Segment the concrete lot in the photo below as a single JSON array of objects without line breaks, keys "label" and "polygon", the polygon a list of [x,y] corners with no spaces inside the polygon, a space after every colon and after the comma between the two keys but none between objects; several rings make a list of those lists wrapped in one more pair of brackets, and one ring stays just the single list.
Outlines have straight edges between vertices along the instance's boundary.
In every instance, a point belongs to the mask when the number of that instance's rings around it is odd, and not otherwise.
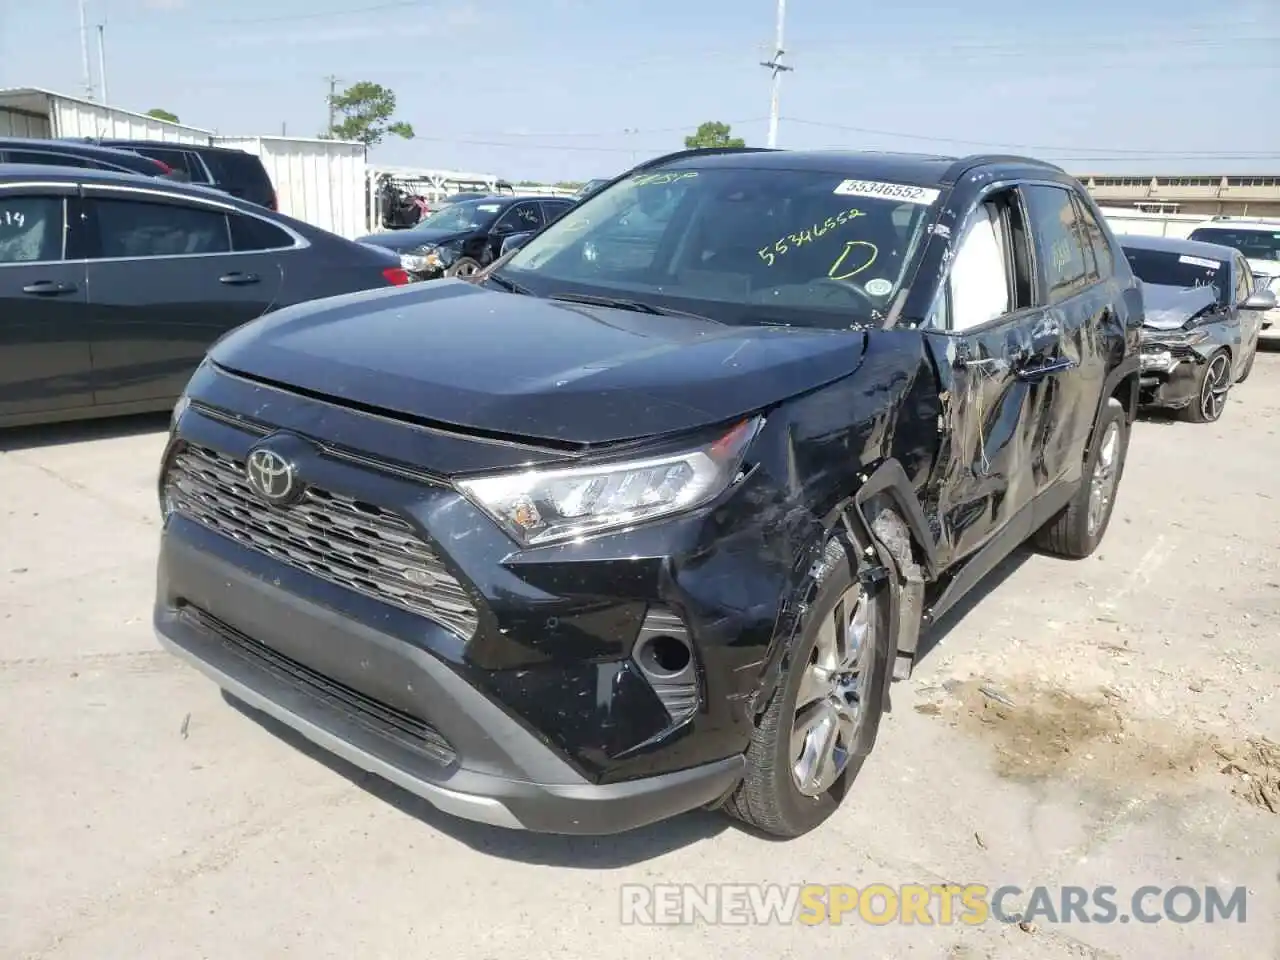
[{"label": "concrete lot", "polygon": [[[156,419],[19,432],[0,438],[0,818],[4,839],[0,884],[0,955],[78,960],[223,958],[587,957],[623,959],[860,956],[901,958],[1280,958],[1280,830],[1275,775],[1248,740],[1280,734],[1280,353],[1260,355],[1251,380],[1235,390],[1223,421],[1203,427],[1148,419],[1137,426],[1112,528],[1098,556],[1076,564],[1027,554],[1007,562],[981,597],[939,628],[936,645],[910,684],[895,687],[894,709],[856,791],[826,828],[791,844],[766,843],[714,815],[696,814],[626,837],[571,840],[514,834],[450,820],[390,787],[310,751],[229,705],[211,684],[156,649],[149,627],[158,521],[153,478],[165,425]],[[1249,887],[1247,922],[941,926],[620,926],[621,883],[847,883],[1112,884],[1124,899],[1142,884]]]}]

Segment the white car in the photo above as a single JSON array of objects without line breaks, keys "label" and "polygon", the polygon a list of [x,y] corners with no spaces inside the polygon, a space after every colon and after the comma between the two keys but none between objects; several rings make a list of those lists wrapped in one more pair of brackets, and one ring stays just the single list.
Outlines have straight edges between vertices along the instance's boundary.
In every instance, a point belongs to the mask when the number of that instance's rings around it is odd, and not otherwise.
[{"label": "white car", "polygon": [[[1222,216],[1208,220],[1194,229],[1188,238],[1236,248],[1244,255],[1253,275],[1256,289],[1271,289],[1280,299],[1280,219],[1271,219]],[[1265,341],[1280,342],[1280,306],[1264,313],[1259,338]]]}]

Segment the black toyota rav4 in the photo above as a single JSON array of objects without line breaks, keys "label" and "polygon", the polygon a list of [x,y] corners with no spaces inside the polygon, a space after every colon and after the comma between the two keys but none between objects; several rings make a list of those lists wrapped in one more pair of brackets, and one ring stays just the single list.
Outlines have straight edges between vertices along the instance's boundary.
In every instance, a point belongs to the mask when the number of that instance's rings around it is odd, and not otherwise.
[{"label": "black toyota rav4", "polygon": [[470,280],[446,279],[286,308],[232,332],[214,346],[177,407],[159,481],[164,522],[154,622],[162,642],[239,698],[335,753],[459,816],[507,827],[562,833],[613,833],[699,807],[718,807],[774,835],[798,836],[834,811],[874,745],[891,678],[909,676],[921,631],[1024,539],[1069,558],[1090,555],[1108,528],[1137,402],[1142,295],[1114,238],[1081,186],[1057,167],[1025,158],[735,150],[678,152],[636,168]]}]

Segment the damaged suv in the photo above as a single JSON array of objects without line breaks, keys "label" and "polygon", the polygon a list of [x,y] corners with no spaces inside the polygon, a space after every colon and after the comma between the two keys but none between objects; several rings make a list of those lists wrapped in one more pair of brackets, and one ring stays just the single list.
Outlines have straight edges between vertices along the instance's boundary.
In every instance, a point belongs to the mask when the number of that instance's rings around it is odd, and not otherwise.
[{"label": "damaged suv", "polygon": [[454,815],[505,827],[562,833],[614,833],[699,807],[717,807],[775,836],[802,835],[833,813],[874,745],[891,679],[909,676],[922,631],[1025,539],[1068,558],[1090,555],[1108,528],[1138,397],[1142,293],[1121,250],[1081,186],[1057,167],[1029,159],[718,149],[674,153],[636,168],[470,280],[446,279],[289,308],[232,332],[214,346],[177,407],[158,482],[164,520],[154,620],[160,640],[242,701]]}]

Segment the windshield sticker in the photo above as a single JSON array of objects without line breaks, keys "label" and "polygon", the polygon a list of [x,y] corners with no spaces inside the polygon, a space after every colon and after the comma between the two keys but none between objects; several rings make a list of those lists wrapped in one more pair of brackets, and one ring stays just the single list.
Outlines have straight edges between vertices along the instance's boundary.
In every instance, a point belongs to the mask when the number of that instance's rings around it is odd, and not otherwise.
[{"label": "windshield sticker", "polygon": [[1188,255],[1183,255],[1179,257],[1179,262],[1186,265],[1196,266],[1215,271],[1220,268],[1221,264],[1217,261]]},{"label": "windshield sticker", "polygon": [[20,229],[24,227],[25,223],[25,215],[20,211],[9,211],[0,211],[0,227],[16,227]]},{"label": "windshield sticker", "polygon": [[[866,270],[874,263],[878,256],[878,248],[875,244],[865,241],[846,241],[843,250],[833,263],[827,274],[830,279],[839,281],[848,280]],[[859,260],[864,258],[865,262],[858,264]],[[855,250],[860,251],[855,255],[851,256]]]},{"label": "windshield sticker", "polygon": [[631,179],[632,186],[663,185],[672,184],[680,181],[698,177],[697,171],[682,171],[678,172],[643,174]]},{"label": "windshield sticker", "polygon": [[774,244],[760,249],[757,253],[767,266],[772,266],[778,258],[786,254],[793,248],[798,248],[823,236],[827,233],[855,219],[867,215],[862,211],[854,208],[841,211],[819,223],[815,223],[797,233],[791,233],[779,238]]},{"label": "windshield sticker", "polygon": [[866,292],[874,296],[884,296],[892,292],[893,286],[889,280],[882,278],[876,278],[867,282],[864,286]]},{"label": "windshield sticker", "polygon": [[500,205],[496,204],[481,204],[483,205],[478,205],[477,210],[483,212],[494,212],[500,210]]},{"label": "windshield sticker", "polygon": [[940,195],[940,190],[912,185],[860,180],[845,180],[835,188],[834,193],[838,195],[866,197],[902,201],[922,205],[930,205],[936,201]]}]

